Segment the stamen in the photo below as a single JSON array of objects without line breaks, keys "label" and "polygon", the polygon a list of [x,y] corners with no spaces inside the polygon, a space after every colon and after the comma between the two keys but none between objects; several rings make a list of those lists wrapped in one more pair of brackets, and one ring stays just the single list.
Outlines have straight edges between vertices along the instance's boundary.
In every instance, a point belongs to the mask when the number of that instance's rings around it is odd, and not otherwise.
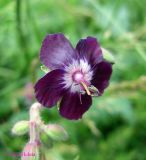
[{"label": "stamen", "polygon": [[82,104],[81,94],[79,94],[80,103]]},{"label": "stamen", "polygon": [[87,94],[91,96],[91,94],[87,86],[84,82],[80,81],[82,82],[80,82],[81,84],[84,88],[87,93]]},{"label": "stamen", "polygon": [[91,91],[91,94],[92,92],[91,96],[99,96],[100,94],[99,90],[94,86],[92,85],[87,88]]},{"label": "stamen", "polygon": [[88,87],[91,92],[95,92],[100,93],[99,90],[94,86],[92,85]]},{"label": "stamen", "polygon": [[83,95],[86,93],[84,90],[80,90],[80,94]]}]

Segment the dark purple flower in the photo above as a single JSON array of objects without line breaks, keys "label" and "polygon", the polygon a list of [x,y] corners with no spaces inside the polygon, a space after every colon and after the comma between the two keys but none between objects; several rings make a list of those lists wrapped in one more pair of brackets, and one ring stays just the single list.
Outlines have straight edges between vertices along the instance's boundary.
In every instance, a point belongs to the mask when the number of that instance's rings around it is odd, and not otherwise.
[{"label": "dark purple flower", "polygon": [[108,86],[110,77],[112,72],[112,64],[104,60],[100,46],[96,38],[90,37],[85,38],[87,39],[81,39],[77,44],[76,48],[74,49],[67,38],[62,34],[48,34],[45,38],[42,44],[40,55],[41,62],[47,67],[53,71],[48,73],[37,82],[35,86],[35,94],[38,101],[43,105],[47,107],[53,107],[60,99],[60,104],[59,111],[62,116],[68,119],[72,119],[76,120],[82,117],[83,114],[88,110],[92,103],[92,96],[99,96],[103,94],[105,88]]}]

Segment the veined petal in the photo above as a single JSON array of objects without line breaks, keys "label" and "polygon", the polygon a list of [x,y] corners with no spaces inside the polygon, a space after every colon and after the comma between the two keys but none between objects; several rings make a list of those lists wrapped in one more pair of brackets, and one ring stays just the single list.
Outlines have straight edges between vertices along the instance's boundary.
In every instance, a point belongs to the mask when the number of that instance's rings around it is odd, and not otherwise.
[{"label": "veined petal", "polygon": [[43,105],[47,107],[51,107],[54,106],[61,97],[63,94],[64,89],[63,88],[64,86],[62,82],[63,82],[63,78],[62,80],[64,73],[64,71],[60,69],[59,69],[51,71],[47,74],[36,83],[35,88],[35,95],[38,101]]},{"label": "veined petal", "polygon": [[92,101],[91,96],[85,95],[81,95],[81,99],[80,100],[79,94],[76,93],[72,94],[74,93],[67,93],[63,96],[63,100],[62,98],[60,105],[60,109],[59,110],[61,115],[66,118],[68,119],[75,120],[82,118],[82,115],[88,110],[92,103]]},{"label": "veined petal", "polygon": [[91,81],[92,85],[94,85],[99,91],[101,95],[103,93],[105,88],[108,87],[109,83],[109,80],[111,76],[112,72],[112,64],[108,62],[104,61],[100,62],[100,63],[96,65],[95,70],[93,76],[92,83]]},{"label": "veined petal", "polygon": [[102,51],[98,42],[96,38],[90,37],[85,38],[87,39],[81,39],[77,44],[76,48],[78,52],[80,57],[85,58],[87,59],[90,64],[94,65],[102,61],[103,60]]},{"label": "veined petal", "polygon": [[73,48],[69,41],[63,34],[59,33],[60,34],[50,34],[46,36],[42,44],[42,46],[40,52],[40,58],[42,63],[46,66],[52,70],[55,69],[59,69],[65,65],[67,63],[72,60],[72,58],[77,56],[75,49],[73,49]]}]

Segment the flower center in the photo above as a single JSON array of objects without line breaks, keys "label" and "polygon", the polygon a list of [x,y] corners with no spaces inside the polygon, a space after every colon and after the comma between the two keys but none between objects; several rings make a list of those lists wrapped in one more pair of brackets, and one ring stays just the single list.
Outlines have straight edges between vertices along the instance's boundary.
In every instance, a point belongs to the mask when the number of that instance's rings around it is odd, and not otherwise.
[{"label": "flower center", "polygon": [[72,76],[73,81],[76,83],[81,85],[83,90],[85,90],[89,96],[90,94],[91,96],[90,90],[89,92],[86,82],[85,84],[84,75],[81,71],[75,71]]},{"label": "flower center", "polygon": [[80,82],[84,80],[84,76],[82,72],[81,71],[77,71],[73,73],[72,77],[73,81],[79,84]]},{"label": "flower center", "polygon": [[70,88],[70,91],[73,93],[77,93],[77,92],[81,94],[83,94],[88,93],[86,94],[91,95],[91,93],[89,87],[91,86],[91,82],[93,74],[93,71],[92,71],[90,66],[86,60],[82,59],[79,60],[81,61],[75,61],[74,59],[70,65],[66,66],[65,65],[65,69],[66,73],[65,73],[63,78],[64,80],[64,84],[65,84],[64,88]]}]

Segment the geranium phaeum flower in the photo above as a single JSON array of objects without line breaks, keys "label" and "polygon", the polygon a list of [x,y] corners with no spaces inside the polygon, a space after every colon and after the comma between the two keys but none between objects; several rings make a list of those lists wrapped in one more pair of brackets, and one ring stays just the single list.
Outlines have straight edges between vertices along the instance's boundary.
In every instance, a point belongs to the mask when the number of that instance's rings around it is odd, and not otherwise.
[{"label": "geranium phaeum flower", "polygon": [[42,44],[40,55],[40,59],[43,64],[51,70],[51,71],[38,81],[35,86],[35,94],[38,101],[43,105],[49,108],[54,106],[60,100],[60,104],[59,111],[62,116],[68,119],[77,119],[81,118],[84,113],[88,110],[92,103],[92,96],[101,96],[103,93],[105,88],[108,86],[110,77],[112,72],[112,64],[104,60],[100,46],[96,38],[92,37],[88,37],[85,39],[81,39],[77,44],[76,48],[74,49],[68,39],[62,34],[48,34],[45,38]]}]

